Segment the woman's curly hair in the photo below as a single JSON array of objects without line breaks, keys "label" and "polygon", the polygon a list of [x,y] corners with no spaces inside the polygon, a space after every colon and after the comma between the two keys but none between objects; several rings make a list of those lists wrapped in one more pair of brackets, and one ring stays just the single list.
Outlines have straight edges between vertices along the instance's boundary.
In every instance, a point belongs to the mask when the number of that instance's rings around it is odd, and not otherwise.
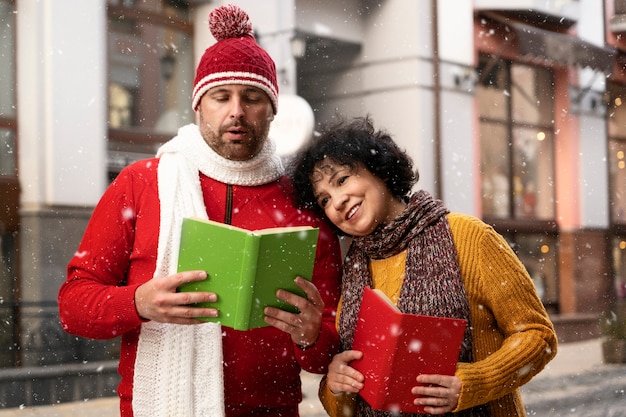
[{"label": "woman's curly hair", "polygon": [[317,203],[310,177],[319,161],[327,160],[338,165],[348,166],[353,170],[360,166],[364,167],[374,175],[382,180],[394,196],[406,200],[413,186],[419,179],[418,171],[413,169],[412,159],[396,144],[388,133],[382,130],[376,130],[369,116],[356,118],[348,122],[344,120],[323,129],[321,134],[313,139],[307,146],[295,154],[288,167],[288,171],[294,186],[296,205],[301,208],[307,208],[323,214],[322,210]]}]

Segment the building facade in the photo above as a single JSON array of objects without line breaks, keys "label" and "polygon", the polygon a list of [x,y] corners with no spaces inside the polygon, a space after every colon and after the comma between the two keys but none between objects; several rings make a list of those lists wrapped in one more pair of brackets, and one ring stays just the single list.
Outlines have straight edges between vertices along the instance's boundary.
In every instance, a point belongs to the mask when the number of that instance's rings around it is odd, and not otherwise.
[{"label": "building facade", "polygon": [[[323,124],[336,118],[371,115],[377,126],[387,129],[414,160],[421,176],[418,185],[444,200],[450,209],[480,216],[505,236],[528,269],[563,341],[579,340],[598,336],[599,317],[610,309],[615,299],[626,297],[626,39],[626,0],[565,0],[346,0],[231,0],[249,12],[258,41],[276,60],[281,92],[283,128],[272,131],[280,149],[290,149],[309,135],[309,124]],[[56,294],[91,213],[109,182],[128,163],[153,155],[159,145],[174,135],[178,126],[195,121],[190,102],[195,64],[212,40],[206,20],[211,9],[229,1],[187,0],[84,0],[65,7],[51,0],[0,0],[0,314],[0,366],[6,370],[115,359],[117,341],[97,342],[65,335],[58,322]],[[293,97],[302,97],[309,106],[291,106]]]}]

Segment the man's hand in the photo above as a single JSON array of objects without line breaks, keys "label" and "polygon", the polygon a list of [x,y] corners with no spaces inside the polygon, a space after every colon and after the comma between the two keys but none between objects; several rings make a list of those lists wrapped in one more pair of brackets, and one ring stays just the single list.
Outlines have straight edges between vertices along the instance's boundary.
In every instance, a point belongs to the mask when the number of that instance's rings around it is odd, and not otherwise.
[{"label": "man's hand", "polygon": [[266,323],[290,334],[293,342],[300,346],[305,347],[313,345],[316,341],[319,335],[321,327],[324,304],[319,292],[313,283],[301,277],[297,277],[295,282],[306,294],[307,298],[302,297],[284,290],[277,290],[277,298],[297,307],[300,313],[296,314],[272,307],[268,307],[264,309]]},{"label": "man's hand", "polygon": [[364,376],[358,371],[350,366],[349,363],[354,360],[362,358],[362,352],[354,350],[348,350],[335,355],[328,368],[327,383],[328,388],[335,394],[342,392],[358,393],[363,388]]},{"label": "man's hand", "polygon": [[177,288],[184,283],[204,280],[208,275],[203,271],[190,271],[175,274],[170,276],[151,279],[137,288],[135,295],[135,306],[139,316],[145,319],[164,323],[187,324],[199,324],[204,322],[197,317],[218,317],[218,311],[213,308],[205,308],[189,306],[192,304],[202,302],[214,302],[218,299],[215,293],[207,292],[176,292]]},{"label": "man's hand", "polygon": [[411,393],[421,396],[413,402],[417,405],[425,405],[424,412],[435,415],[447,413],[457,408],[462,384],[459,378],[455,376],[441,375],[430,375],[425,374],[417,376],[417,382],[427,385],[413,387]]}]

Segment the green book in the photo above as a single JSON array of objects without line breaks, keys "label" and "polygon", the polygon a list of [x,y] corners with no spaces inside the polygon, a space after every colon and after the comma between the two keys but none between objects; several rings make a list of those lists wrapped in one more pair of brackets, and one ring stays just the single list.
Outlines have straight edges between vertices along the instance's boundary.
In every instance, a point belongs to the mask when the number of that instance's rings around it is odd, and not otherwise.
[{"label": "green book", "polygon": [[219,322],[223,325],[238,330],[245,330],[266,326],[263,309],[270,306],[297,313],[297,308],[276,298],[276,290],[281,289],[306,297],[305,293],[293,282],[297,276],[311,280],[319,230],[310,226],[275,228],[252,231],[221,223],[194,218],[183,218],[178,264],[178,271],[201,270],[207,271],[207,280],[187,283],[178,288],[179,291],[214,292],[218,295],[218,301],[214,303],[198,303],[199,306],[218,308],[220,317],[209,317],[201,319],[210,322]]}]

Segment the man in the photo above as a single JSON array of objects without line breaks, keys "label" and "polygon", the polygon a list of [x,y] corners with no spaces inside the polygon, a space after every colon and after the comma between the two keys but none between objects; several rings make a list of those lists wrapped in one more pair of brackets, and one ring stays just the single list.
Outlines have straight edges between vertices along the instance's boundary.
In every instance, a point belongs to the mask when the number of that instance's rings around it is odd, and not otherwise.
[{"label": "man", "polygon": [[[156,158],[138,162],[124,169],[107,190],[94,211],[75,256],[68,265],[68,278],[59,291],[60,318],[65,331],[80,336],[101,339],[122,336],[119,371],[122,377],[119,387],[121,416],[297,416],[301,399],[300,370],[323,373],[339,345],[334,325],[334,312],[339,297],[340,255],[338,241],[329,225],[311,213],[295,209],[291,201],[291,188],[267,134],[277,108],[276,66],[267,53],[255,43],[247,13],[231,5],[213,10],[208,21],[217,43],[206,50],[197,68],[192,101],[198,123],[180,128],[177,136],[160,148]],[[218,316],[216,309],[189,306],[199,302],[213,302],[221,295],[212,293],[177,293],[175,289],[183,283],[205,279],[206,271],[176,272],[182,217],[199,216],[250,229],[307,224],[321,228],[312,283],[299,277],[295,281],[306,294],[306,298],[280,290],[277,297],[299,308],[299,315],[269,307],[265,310],[268,326],[243,332],[200,321],[197,317]]]}]

